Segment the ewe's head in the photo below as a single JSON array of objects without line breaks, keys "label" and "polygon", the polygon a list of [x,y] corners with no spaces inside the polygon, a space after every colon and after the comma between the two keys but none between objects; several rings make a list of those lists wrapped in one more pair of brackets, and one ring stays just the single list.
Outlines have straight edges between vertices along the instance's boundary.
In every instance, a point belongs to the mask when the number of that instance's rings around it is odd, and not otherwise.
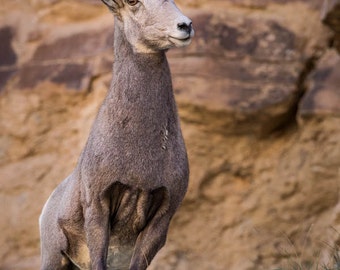
[{"label": "ewe's head", "polygon": [[189,45],[194,34],[191,20],[182,14],[175,4],[173,0],[102,0],[117,17],[116,23],[118,23],[123,31],[125,36],[136,52],[147,53],[153,52],[161,50],[166,50],[173,47],[181,47]]}]

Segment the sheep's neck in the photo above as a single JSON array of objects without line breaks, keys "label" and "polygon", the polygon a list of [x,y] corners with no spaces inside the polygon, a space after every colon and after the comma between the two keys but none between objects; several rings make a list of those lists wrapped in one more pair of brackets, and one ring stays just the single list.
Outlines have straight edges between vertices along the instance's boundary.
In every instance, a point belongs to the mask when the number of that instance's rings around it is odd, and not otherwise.
[{"label": "sheep's neck", "polygon": [[[100,176],[109,175],[108,181],[112,181],[111,175],[113,170],[117,177],[136,177],[140,179],[150,179],[159,175],[159,168],[165,168],[164,155],[170,156],[171,151],[176,147],[182,147],[177,111],[172,88],[170,71],[164,51],[156,54],[140,54],[134,53],[130,45],[124,38],[118,27],[115,27],[115,39],[114,43],[115,55],[113,70],[113,77],[110,88],[99,111],[88,141],[79,164],[88,171],[92,168],[91,174],[96,175],[99,168],[106,168]],[[155,160],[159,161],[158,166],[154,165]],[[129,171],[130,176],[126,175]]]},{"label": "sheep's neck", "polygon": [[118,26],[115,26],[114,39],[114,48],[115,56],[113,68],[113,77],[110,89],[106,101],[111,103],[110,108],[116,117],[134,119],[138,122],[143,122],[143,125],[149,121],[156,125],[158,120],[159,125],[166,125],[170,118],[176,116],[176,108],[172,88],[171,77],[167,59],[164,51],[150,54],[135,53]]}]

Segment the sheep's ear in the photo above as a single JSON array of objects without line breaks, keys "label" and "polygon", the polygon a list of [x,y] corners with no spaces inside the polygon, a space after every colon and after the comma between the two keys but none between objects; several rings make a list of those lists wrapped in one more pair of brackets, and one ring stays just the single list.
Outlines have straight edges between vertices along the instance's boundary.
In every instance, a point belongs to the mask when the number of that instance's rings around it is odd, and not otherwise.
[{"label": "sheep's ear", "polygon": [[123,7],[123,0],[102,0],[102,1],[109,9],[115,13],[117,13],[119,9],[119,8]]}]

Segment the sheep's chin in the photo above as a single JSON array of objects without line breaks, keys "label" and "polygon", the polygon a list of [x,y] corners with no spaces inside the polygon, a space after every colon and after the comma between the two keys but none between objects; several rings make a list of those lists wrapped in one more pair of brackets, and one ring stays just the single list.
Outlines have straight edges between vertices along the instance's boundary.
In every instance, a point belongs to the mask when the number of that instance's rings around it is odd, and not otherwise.
[{"label": "sheep's chin", "polygon": [[169,37],[169,40],[172,45],[173,43],[173,46],[178,47],[183,47],[187,46],[191,43],[191,39],[192,40],[190,36],[189,37],[182,39],[175,38],[173,37]]}]

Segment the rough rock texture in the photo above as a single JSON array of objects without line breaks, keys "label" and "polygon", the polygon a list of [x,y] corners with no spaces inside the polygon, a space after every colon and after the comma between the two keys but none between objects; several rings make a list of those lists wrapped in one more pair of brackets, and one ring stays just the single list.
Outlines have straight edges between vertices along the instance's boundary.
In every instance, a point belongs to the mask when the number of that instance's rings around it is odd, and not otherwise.
[{"label": "rough rock texture", "polygon": [[[337,51],[338,7],[336,0],[329,0],[325,5],[319,0],[183,0],[178,2],[193,21],[197,37],[187,49],[170,51],[168,55],[173,74],[174,86],[191,166],[190,190],[172,223],[167,244],[153,262],[149,269],[249,270],[266,269],[293,269],[295,263],[311,270],[311,264],[324,263],[330,265],[340,241],[340,58]],[[70,173],[87,138],[89,129],[110,81],[112,60],[112,17],[98,0],[79,1],[43,0],[31,0],[25,2],[3,1],[0,8],[0,256],[0,269],[30,270],[39,268],[39,244],[38,217],[44,203],[55,186]]]},{"label": "rough rock texture", "polygon": [[335,33],[334,38],[334,47],[337,48],[338,52],[340,52],[340,1],[338,0],[331,0],[327,1],[324,1],[322,16],[323,22],[331,28],[334,32]]}]

